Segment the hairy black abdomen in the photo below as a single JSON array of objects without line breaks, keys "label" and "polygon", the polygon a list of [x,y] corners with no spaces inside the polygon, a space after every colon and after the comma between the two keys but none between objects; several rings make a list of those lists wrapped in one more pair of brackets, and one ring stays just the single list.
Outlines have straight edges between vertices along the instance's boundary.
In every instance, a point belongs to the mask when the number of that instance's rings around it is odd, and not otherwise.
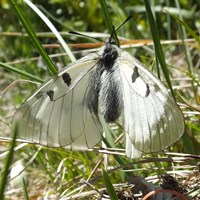
[{"label": "hairy black abdomen", "polygon": [[123,104],[121,86],[121,82],[118,70],[109,71],[105,70],[102,70],[102,68],[98,68],[96,72],[91,76],[91,80],[90,87],[88,94],[88,107],[91,113],[98,119],[98,112],[100,112],[103,116],[106,122],[114,122],[118,119],[121,114],[122,108],[123,108]]},{"label": "hairy black abdomen", "polygon": [[95,71],[91,75],[91,79],[89,87],[88,98],[88,107],[92,115],[97,119],[99,119],[98,113],[101,112],[100,113],[104,118],[106,122],[115,122],[119,117],[121,113],[123,105],[122,96],[121,81],[120,77],[119,66],[116,65],[116,61],[119,55],[118,54],[118,47],[117,47],[109,42],[105,44],[105,47],[99,60],[98,66],[97,66]]}]

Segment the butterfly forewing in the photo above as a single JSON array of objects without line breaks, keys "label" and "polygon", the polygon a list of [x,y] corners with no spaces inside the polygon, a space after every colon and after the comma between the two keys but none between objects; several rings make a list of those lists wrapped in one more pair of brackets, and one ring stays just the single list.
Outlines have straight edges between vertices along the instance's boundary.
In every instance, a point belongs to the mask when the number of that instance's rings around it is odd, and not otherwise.
[{"label": "butterfly forewing", "polygon": [[85,57],[68,68],[63,70],[57,75],[47,81],[17,110],[14,116],[14,121],[18,123],[19,129],[19,137],[37,143],[47,146],[55,147],[64,146],[68,148],[76,150],[87,149],[98,143],[101,139],[102,129],[98,122],[94,120],[94,116],[90,112],[87,105],[88,84],[90,80],[90,72],[94,70],[98,59],[97,54],[92,54]]},{"label": "butterfly forewing", "polygon": [[[184,122],[182,113],[180,109],[169,94],[165,87],[151,72],[146,69],[144,65],[134,58],[127,53],[123,52],[118,60],[122,79],[124,106],[124,126],[126,134],[126,143],[127,141],[126,148],[127,153],[132,158],[132,153],[138,150],[142,152],[153,152],[158,151],[164,149],[176,141],[180,138],[184,130]],[[131,149],[130,141],[136,150]]]}]

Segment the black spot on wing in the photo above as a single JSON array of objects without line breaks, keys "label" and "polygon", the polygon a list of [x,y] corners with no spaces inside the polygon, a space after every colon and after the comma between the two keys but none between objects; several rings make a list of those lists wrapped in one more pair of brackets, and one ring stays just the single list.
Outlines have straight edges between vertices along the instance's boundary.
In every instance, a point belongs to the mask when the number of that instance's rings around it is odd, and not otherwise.
[{"label": "black spot on wing", "polygon": [[50,90],[45,93],[49,96],[51,102],[52,100],[53,102],[54,91],[52,90]]},{"label": "black spot on wing", "polygon": [[35,95],[37,99],[39,99],[43,97],[43,93],[44,92],[40,91]]},{"label": "black spot on wing", "polygon": [[146,92],[145,97],[148,97],[150,93],[150,89],[148,84],[146,84],[146,88],[147,88]]},{"label": "black spot on wing", "polygon": [[62,78],[65,84],[67,84],[67,86],[70,86],[71,84],[71,78],[69,74],[68,73],[64,73],[63,75],[62,73]]},{"label": "black spot on wing", "polygon": [[132,82],[134,83],[139,76],[138,69],[136,66],[134,69],[134,71],[132,75]]},{"label": "black spot on wing", "polygon": [[[150,89],[148,84],[147,84],[144,82],[146,81],[141,81],[142,80],[142,79],[139,74],[138,69],[136,66],[133,71],[133,73],[131,77],[132,79],[132,83],[135,83],[138,79],[138,81],[137,85],[141,84],[141,86],[143,89],[144,85],[145,84],[146,88],[145,96],[143,97],[148,97],[150,93]],[[140,81],[142,82],[140,84]]]}]

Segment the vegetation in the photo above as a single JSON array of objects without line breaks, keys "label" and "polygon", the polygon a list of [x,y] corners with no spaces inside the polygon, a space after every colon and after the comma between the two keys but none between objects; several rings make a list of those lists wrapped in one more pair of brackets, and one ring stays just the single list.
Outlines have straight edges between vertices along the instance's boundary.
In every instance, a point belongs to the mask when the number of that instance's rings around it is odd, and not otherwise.
[{"label": "vegetation", "polygon": [[[98,199],[102,196],[113,199],[141,199],[152,190],[159,191],[157,186],[161,185],[163,189],[173,190],[193,199],[200,199],[200,173],[199,169],[200,151],[200,107],[200,61],[199,57],[200,1],[175,0],[139,1],[107,1],[105,6],[104,1],[75,1],[65,0],[33,1],[32,9],[29,0],[20,1],[14,0],[2,0],[0,4],[1,19],[0,24],[0,166],[1,170],[0,197],[7,199]],[[184,114],[185,122],[185,131],[182,139],[162,153],[146,154],[142,158],[131,160],[124,155],[123,144],[123,138],[115,144],[114,143],[123,132],[121,127],[115,126],[113,132],[105,138],[113,148],[102,150],[98,148],[85,152],[77,152],[67,151],[62,148],[51,148],[43,147],[33,144],[26,144],[21,141],[11,142],[12,132],[17,133],[11,127],[12,116],[17,108],[38,87],[37,83],[41,83],[48,77],[57,72],[57,68],[62,68],[73,61],[93,51],[103,44],[87,37],[81,37],[67,33],[71,31],[82,32],[86,35],[101,39],[105,42],[109,35],[110,25],[109,20],[117,27],[131,15],[134,16],[116,32],[123,48],[139,59],[164,81],[171,89]],[[56,32],[49,28],[50,22],[56,27],[60,35],[56,37]],[[37,7],[51,22],[45,21],[44,15],[39,17]],[[165,70],[169,72],[169,80]]]}]

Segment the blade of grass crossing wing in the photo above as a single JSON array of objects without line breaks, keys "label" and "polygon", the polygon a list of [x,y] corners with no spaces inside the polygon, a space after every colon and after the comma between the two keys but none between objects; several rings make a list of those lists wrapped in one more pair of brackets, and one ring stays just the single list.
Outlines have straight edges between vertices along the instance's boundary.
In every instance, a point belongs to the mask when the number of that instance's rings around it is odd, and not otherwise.
[{"label": "blade of grass crossing wing", "polygon": [[112,20],[111,20],[107,7],[105,0],[100,0],[101,9],[102,11],[105,22],[110,34],[114,40],[117,46],[119,46],[119,42],[115,31],[113,28]]},{"label": "blade of grass crossing wing", "polygon": [[152,13],[151,8],[149,4],[149,1],[145,0],[144,1],[144,2],[148,19],[153,40],[155,47],[156,57],[157,57],[161,67],[166,80],[173,97],[175,98],[175,96],[172,87],[171,82],[169,76],[169,74],[166,63],[165,62],[164,55],[161,44],[160,45],[160,40],[156,24]]}]

